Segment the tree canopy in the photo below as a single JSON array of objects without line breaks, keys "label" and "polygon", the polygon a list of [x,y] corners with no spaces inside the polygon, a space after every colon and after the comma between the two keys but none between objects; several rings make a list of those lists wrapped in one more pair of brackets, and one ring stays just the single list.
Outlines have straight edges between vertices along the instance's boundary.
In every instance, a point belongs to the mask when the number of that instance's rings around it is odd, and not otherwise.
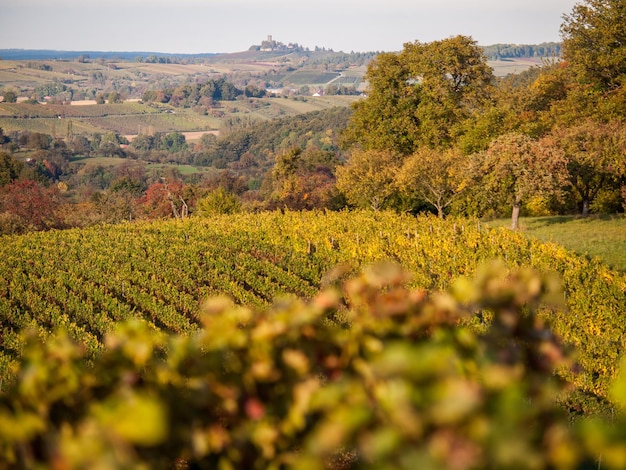
[{"label": "tree canopy", "polygon": [[613,90],[624,85],[624,81],[626,77],[626,2],[622,0],[586,0],[585,2],[577,3],[570,14],[564,16],[564,22],[561,27],[561,32],[563,40],[563,56],[580,80],[591,85],[598,90],[603,91]]},{"label": "tree canopy", "polygon": [[517,229],[521,205],[528,197],[539,195],[556,195],[566,184],[567,175],[566,160],[561,150],[554,146],[548,140],[536,141],[524,135],[512,133],[500,137],[494,140],[486,151],[477,156],[480,162],[477,168],[480,174],[479,181],[485,191],[492,193],[495,201],[500,196],[505,198],[513,206],[511,228]]},{"label": "tree canopy", "polygon": [[337,187],[345,195],[347,200],[351,205],[362,208],[370,208],[377,210],[384,208],[396,191],[393,183],[397,172],[401,165],[401,161],[397,154],[383,150],[354,150],[348,163],[344,166],[337,168]]},{"label": "tree canopy", "polygon": [[402,167],[398,173],[395,180],[401,191],[419,201],[426,201],[436,209],[439,217],[443,218],[445,209],[464,191],[467,181],[464,162],[465,158],[458,149],[452,148],[441,152],[424,147],[405,159]]},{"label": "tree canopy", "polygon": [[581,211],[582,216],[589,215],[590,205],[601,190],[617,186],[620,180],[626,173],[626,129],[619,122],[603,123],[588,119],[574,126],[555,129],[552,134],[556,144],[565,152],[570,183],[582,206]]},{"label": "tree canopy", "polygon": [[420,147],[443,148],[450,146],[460,129],[459,125],[484,101],[488,98],[494,77],[481,48],[470,37],[458,36],[428,43],[406,43],[401,53],[383,53],[370,63],[366,76],[369,86],[367,99],[357,102],[348,128],[344,134],[345,145],[355,144],[365,149],[386,149],[408,156]]}]

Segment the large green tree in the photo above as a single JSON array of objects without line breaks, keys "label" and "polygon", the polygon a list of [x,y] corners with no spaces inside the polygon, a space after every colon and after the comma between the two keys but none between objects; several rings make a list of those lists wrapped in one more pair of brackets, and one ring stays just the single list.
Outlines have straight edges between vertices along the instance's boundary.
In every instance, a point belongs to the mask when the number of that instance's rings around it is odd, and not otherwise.
[{"label": "large green tree", "polygon": [[607,91],[614,90],[624,85],[624,81],[626,77],[626,0],[586,0],[576,4],[570,14],[564,16],[564,22],[561,27],[561,33],[563,40],[563,56],[580,81],[591,85],[599,91]]},{"label": "large green tree", "polygon": [[460,131],[460,125],[487,98],[494,77],[481,48],[470,37],[458,36],[429,43],[406,43],[401,53],[382,53],[369,65],[366,78],[369,83],[367,98],[356,103],[352,118],[343,136],[345,145],[358,145],[366,150],[387,150],[407,156],[421,147],[449,147]]}]

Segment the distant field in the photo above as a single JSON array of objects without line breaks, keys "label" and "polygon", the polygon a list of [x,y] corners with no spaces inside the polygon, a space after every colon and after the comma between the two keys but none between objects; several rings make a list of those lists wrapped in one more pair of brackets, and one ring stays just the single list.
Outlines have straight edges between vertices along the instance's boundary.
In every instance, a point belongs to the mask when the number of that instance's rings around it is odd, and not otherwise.
[{"label": "distant field", "polygon": [[297,99],[273,98],[269,100],[270,108],[266,111],[275,117],[279,117],[326,109],[338,106],[348,106],[360,98],[353,96],[321,96],[319,97],[301,97]]},{"label": "distant field", "polygon": [[[58,137],[65,137],[67,130],[69,119],[36,118],[30,119],[0,117],[0,128],[7,133],[14,131],[20,131],[37,132],[47,134]],[[72,120],[72,132],[75,134],[90,134],[107,132],[106,130],[96,127],[89,123]]]},{"label": "distant field", "polygon": [[125,115],[119,116],[109,116],[90,118],[86,119],[87,122],[95,127],[125,135],[138,133],[142,129],[152,132],[169,132],[178,131],[182,132],[201,131],[207,131],[214,130],[219,121],[216,119],[206,116],[201,116],[192,112],[183,112],[175,114]]},{"label": "distant field", "polygon": [[107,166],[118,166],[125,162],[129,160],[117,157],[107,157],[99,156],[97,157],[79,157],[71,159],[71,163],[84,164],[89,164]]},{"label": "distant field", "polygon": [[542,66],[542,58],[521,58],[519,59],[510,59],[494,61],[488,61],[488,65],[493,69],[495,75],[499,77],[505,76],[509,74],[515,74],[520,73],[532,67]]},{"label": "distant field", "polygon": [[[207,131],[187,132],[180,132],[184,136],[187,142],[190,142],[200,140],[203,135],[208,134],[219,135],[219,131],[215,130],[211,131]],[[123,136],[131,142],[137,137],[137,134],[128,134]]]},{"label": "distant field", "polygon": [[314,71],[299,71],[292,74],[288,77],[288,81],[296,85],[317,84],[325,84],[334,79],[339,77],[341,75],[336,72],[324,72],[322,73]]},{"label": "distant field", "polygon": [[185,132],[214,130],[220,127],[220,119],[212,116],[203,116],[189,109],[172,109],[168,107],[157,107],[136,102],[129,102],[118,104],[85,104],[81,102],[82,106],[12,104],[0,103],[0,126],[6,132],[26,130],[64,136],[69,122],[72,121],[72,131],[76,134],[84,133],[88,134],[97,133],[116,132],[122,134],[133,134],[150,129],[151,132],[167,132],[178,131]]},{"label": "distant field", "polygon": [[[557,243],[579,254],[599,258],[610,266],[622,272],[626,272],[626,216],[611,216],[582,218],[573,216],[563,216],[528,218],[521,218],[520,223],[521,230],[531,236],[545,242],[549,241]],[[494,227],[503,226],[507,228],[510,224],[510,220],[497,220],[487,224]]]},{"label": "distant field", "polygon": [[47,118],[51,117],[56,118],[60,117],[65,118],[84,118],[108,116],[130,115],[137,114],[156,114],[165,112],[165,109],[136,102],[130,101],[123,103],[94,105],[70,106],[59,104],[36,104],[18,103],[14,104],[6,103],[0,103],[0,116],[4,117],[25,118]]},{"label": "distant field", "polygon": [[162,164],[158,164],[152,163],[147,165],[148,169],[174,168],[179,171],[181,175],[186,176],[201,173],[205,173],[210,174],[213,170],[212,168],[204,167],[198,167],[191,165],[180,165]]},{"label": "distant field", "polygon": [[200,114],[188,108],[175,108],[165,105],[152,105],[130,100],[123,103],[98,105],[83,101],[75,106],[52,104],[0,103],[0,127],[6,132],[26,130],[33,132],[47,133],[61,137],[65,137],[70,120],[73,134],[88,134],[114,132],[124,135],[135,135],[139,133],[168,132],[199,133],[214,132],[219,130],[224,119],[242,114],[253,119],[266,120],[326,109],[337,106],[348,106],[359,98],[354,96],[323,96],[319,97],[277,98],[247,99],[223,102],[215,109],[224,115],[220,116]]},{"label": "distant field", "polygon": [[[367,66],[350,67],[340,72],[303,68],[287,69],[284,63],[271,60],[257,61],[243,54],[232,59],[201,64],[165,64],[124,61],[28,61],[0,60],[0,85],[24,89],[33,89],[46,85],[63,83],[77,92],[78,99],[72,102],[73,106],[48,104],[38,105],[0,103],[0,127],[6,132],[26,130],[65,138],[70,127],[74,134],[88,134],[114,132],[126,135],[134,135],[144,132],[168,132],[177,131],[187,133],[218,131],[224,119],[242,115],[254,120],[267,120],[340,106],[348,106],[359,98],[354,96],[300,96],[295,99],[275,98],[251,99],[223,102],[215,114],[202,115],[189,109],[176,109],[166,106],[156,106],[128,101],[124,103],[96,105],[91,101],[81,99],[81,90],[108,89],[115,83],[119,88],[135,90],[134,100],[141,95],[139,90],[162,87],[166,84],[209,79],[217,74],[228,74],[242,72],[261,76],[271,71],[272,82],[279,88],[284,84],[292,87],[307,86],[323,88],[330,83],[341,86],[356,86],[361,92],[367,88],[363,79]],[[514,59],[488,62],[497,77],[519,72],[541,64],[541,59]]]}]

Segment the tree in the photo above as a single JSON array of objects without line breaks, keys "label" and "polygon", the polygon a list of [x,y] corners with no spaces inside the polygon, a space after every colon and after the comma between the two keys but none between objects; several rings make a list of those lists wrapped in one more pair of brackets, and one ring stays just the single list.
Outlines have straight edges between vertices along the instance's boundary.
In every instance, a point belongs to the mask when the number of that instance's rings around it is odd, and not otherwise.
[{"label": "tree", "polygon": [[0,126],[0,145],[4,144],[10,141],[9,137],[5,135],[4,131]]},{"label": "tree", "polygon": [[463,162],[465,158],[458,149],[450,149],[443,151],[439,151],[425,147],[423,147],[406,159],[396,177],[395,181],[401,191],[421,201],[425,201],[434,206],[440,218],[444,218],[444,211],[465,188],[465,174],[463,170]]},{"label": "tree", "polygon": [[114,132],[110,132],[99,137],[99,141],[94,137],[92,144],[97,146],[98,152],[105,156],[112,157],[116,156],[124,159],[127,155],[121,147],[122,143],[125,145],[129,143],[125,137]]},{"label": "tree", "polygon": [[123,102],[123,100],[119,93],[117,91],[113,91],[109,93],[107,99],[108,103],[119,103]]},{"label": "tree", "polygon": [[212,191],[205,197],[199,200],[196,205],[196,213],[201,216],[205,216],[221,214],[231,214],[241,212],[241,204],[237,196],[222,187],[218,187],[216,190]]},{"label": "tree", "polygon": [[414,110],[418,108],[420,102],[419,89],[408,82],[409,72],[407,65],[402,60],[400,56],[392,53],[383,53],[376,57],[375,62],[370,63],[365,79],[370,83],[366,99],[356,102],[353,107],[354,110],[348,126],[342,136],[345,146],[357,144],[365,150],[376,149],[387,149],[409,155],[414,148],[413,140],[419,130],[419,122],[414,115]]},{"label": "tree", "polygon": [[6,89],[3,94],[4,102],[9,103],[13,103],[17,102],[17,95],[15,91]]},{"label": "tree", "polygon": [[168,181],[162,178],[163,182],[152,183],[147,189],[145,193],[138,201],[138,208],[143,215],[149,218],[154,219],[170,218],[172,217],[179,218],[184,206],[183,204],[184,200],[182,196],[183,186],[182,182],[178,181]]},{"label": "tree", "polygon": [[356,207],[365,208],[369,207],[375,210],[383,209],[389,201],[398,191],[393,183],[397,173],[403,161],[399,155],[387,150],[358,150],[354,149],[346,165],[338,167],[336,171],[337,187],[345,196],[348,203]]},{"label": "tree", "polygon": [[88,138],[82,135],[73,135],[70,142],[70,147],[73,153],[76,154],[88,156],[91,151],[91,144],[88,139]]},{"label": "tree", "polygon": [[42,133],[34,132],[23,134],[19,138],[20,145],[23,145],[31,149],[48,149],[52,141],[51,136]]},{"label": "tree", "polygon": [[300,147],[295,147],[277,156],[274,169],[266,175],[262,188],[267,198],[269,208],[287,208],[295,210],[307,210],[325,208],[337,209],[340,199],[335,183],[334,169],[338,162],[334,154],[314,148],[310,148],[304,151]]},{"label": "tree", "polygon": [[585,0],[574,6],[572,12],[564,17],[564,22],[561,27],[563,57],[580,81],[589,84],[597,90],[602,91],[611,91],[624,85],[626,76],[626,2],[622,0]]},{"label": "tree", "polygon": [[118,223],[126,221],[131,221],[135,218],[137,207],[137,198],[129,190],[118,189],[115,191],[110,191],[96,192],[91,195],[90,202],[94,205],[97,216],[100,222],[109,223]]},{"label": "tree", "polygon": [[486,151],[476,155],[477,163],[475,170],[479,172],[482,191],[493,196],[493,202],[497,204],[500,197],[512,205],[511,229],[518,229],[520,212],[523,202],[532,196],[543,195],[559,195],[562,189],[566,185],[568,176],[565,157],[562,151],[553,145],[548,140],[536,141],[524,135],[514,133],[510,133],[497,138],[491,143]]},{"label": "tree", "polygon": [[23,167],[23,163],[20,161],[12,157],[9,153],[5,152],[0,152],[0,188],[10,183],[18,178]]},{"label": "tree", "polygon": [[[140,197],[145,187],[146,178],[144,165],[126,161],[115,168],[115,173],[107,191],[99,192],[93,194],[91,200],[95,205],[97,210],[104,221],[114,223],[133,220],[136,216],[138,203]],[[104,169],[95,167],[95,176],[100,176],[104,183],[111,175],[100,175]]]},{"label": "tree", "polygon": [[165,150],[169,152],[179,152],[187,148],[186,139],[182,133],[175,131],[164,135],[156,136],[158,141],[158,145],[160,149]]},{"label": "tree", "polygon": [[154,136],[146,134],[139,134],[134,138],[130,144],[130,148],[136,151],[143,152],[148,152],[154,149],[156,145]]},{"label": "tree", "polygon": [[407,43],[399,54],[391,53],[380,54],[370,64],[365,78],[369,81],[368,97],[355,104],[352,118],[343,136],[345,145],[359,144],[363,149],[385,149],[404,155],[409,155],[422,146],[434,147],[448,147],[453,143],[459,130],[459,125],[489,96],[493,75],[481,48],[471,38],[464,36],[455,37],[430,43]]},{"label": "tree", "polygon": [[571,186],[577,194],[581,203],[581,214],[584,218],[589,215],[590,205],[601,190],[606,189],[618,190],[620,181],[626,173],[626,127],[617,121],[602,123],[591,119],[587,119],[577,125],[565,128],[555,129],[551,134],[558,145],[565,153]]},{"label": "tree", "polygon": [[55,186],[46,187],[39,183],[32,180],[15,180],[2,188],[0,191],[0,212],[7,212],[19,219],[22,227],[27,230],[43,230],[58,227],[60,222],[56,214],[59,205],[58,192]]}]

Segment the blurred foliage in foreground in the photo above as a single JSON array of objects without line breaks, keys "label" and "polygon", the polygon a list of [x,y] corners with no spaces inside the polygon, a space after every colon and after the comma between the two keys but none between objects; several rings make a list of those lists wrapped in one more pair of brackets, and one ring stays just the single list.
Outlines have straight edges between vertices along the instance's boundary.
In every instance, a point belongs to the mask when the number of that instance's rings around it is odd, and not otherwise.
[{"label": "blurred foliage in foreground", "polygon": [[[210,468],[229,469],[328,468],[459,469],[482,468],[596,468],[600,459],[604,468],[626,468],[626,417],[617,412],[611,421],[580,419],[573,423],[557,403],[568,393],[568,386],[553,373],[558,369],[576,369],[576,365],[537,312],[545,303],[556,305],[563,299],[559,281],[526,269],[510,270],[499,264],[480,269],[472,278],[460,278],[446,293],[407,289],[407,274],[394,265],[380,265],[354,277],[338,269],[319,294],[307,303],[292,299],[254,310],[236,305],[224,298],[211,299],[203,307],[201,330],[185,335],[159,333],[142,320],[128,320],[104,338],[106,347],[86,361],[84,349],[60,331],[42,344],[34,335],[27,339],[22,359],[14,373],[18,380],[6,385],[0,396],[0,461],[8,468]],[[618,407],[626,404],[626,380],[618,378],[611,388],[611,398]]]}]

